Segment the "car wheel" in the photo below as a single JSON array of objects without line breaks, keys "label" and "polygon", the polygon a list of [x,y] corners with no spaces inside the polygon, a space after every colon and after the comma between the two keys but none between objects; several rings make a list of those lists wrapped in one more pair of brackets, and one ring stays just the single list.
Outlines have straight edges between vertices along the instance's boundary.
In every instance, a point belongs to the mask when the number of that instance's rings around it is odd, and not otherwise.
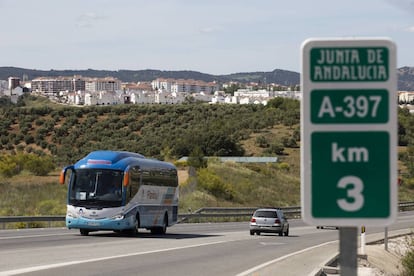
[{"label": "car wheel", "polygon": [[290,235],[289,234],[289,228],[288,226],[284,234],[286,236]]},{"label": "car wheel", "polygon": [[250,235],[254,235],[254,231],[251,230],[250,233]]},{"label": "car wheel", "polygon": [[262,233],[260,232],[256,232],[257,235],[260,235]]},{"label": "car wheel", "polygon": [[88,236],[89,235],[89,231],[84,229],[80,229],[80,234],[83,236]]}]

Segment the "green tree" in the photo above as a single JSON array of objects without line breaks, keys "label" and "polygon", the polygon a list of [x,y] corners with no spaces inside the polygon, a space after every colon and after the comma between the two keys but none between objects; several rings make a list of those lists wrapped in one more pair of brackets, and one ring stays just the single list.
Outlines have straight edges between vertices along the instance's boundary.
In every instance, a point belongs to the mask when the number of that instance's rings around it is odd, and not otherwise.
[{"label": "green tree", "polygon": [[188,165],[195,168],[203,168],[207,167],[207,161],[204,156],[204,154],[200,147],[196,146],[190,154],[190,155],[188,158]]}]

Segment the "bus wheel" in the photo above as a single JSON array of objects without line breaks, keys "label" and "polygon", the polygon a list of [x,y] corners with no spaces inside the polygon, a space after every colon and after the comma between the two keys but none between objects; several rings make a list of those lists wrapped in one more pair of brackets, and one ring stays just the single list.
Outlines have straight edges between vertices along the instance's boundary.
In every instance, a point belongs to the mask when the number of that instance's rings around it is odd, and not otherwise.
[{"label": "bus wheel", "polygon": [[160,227],[154,227],[150,229],[152,235],[153,234],[165,234],[167,229],[168,223],[168,218],[167,214],[165,214],[163,222],[163,225]]},{"label": "bus wheel", "polygon": [[83,236],[88,236],[89,235],[89,231],[84,229],[80,229],[80,234]]},{"label": "bus wheel", "polygon": [[160,226],[160,234],[166,234],[166,232],[168,224],[168,216],[169,215],[165,214],[163,224],[161,228]]},{"label": "bus wheel", "polygon": [[136,217],[135,225],[131,232],[132,235],[138,235],[140,226],[140,223],[139,214],[137,214]]}]

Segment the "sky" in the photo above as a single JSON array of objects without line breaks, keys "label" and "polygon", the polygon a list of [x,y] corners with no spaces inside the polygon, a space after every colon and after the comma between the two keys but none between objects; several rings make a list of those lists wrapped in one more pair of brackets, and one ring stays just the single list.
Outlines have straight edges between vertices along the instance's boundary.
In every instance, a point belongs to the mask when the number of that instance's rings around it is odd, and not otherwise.
[{"label": "sky", "polygon": [[166,70],[191,70],[216,75],[241,72],[270,71],[278,69],[300,72],[301,54],[301,45],[307,38],[368,37],[388,37],[397,44],[397,67],[414,66],[414,0],[348,0],[344,1],[322,0],[153,0],[0,0],[0,66],[9,66],[41,70],[143,70],[147,69]]}]

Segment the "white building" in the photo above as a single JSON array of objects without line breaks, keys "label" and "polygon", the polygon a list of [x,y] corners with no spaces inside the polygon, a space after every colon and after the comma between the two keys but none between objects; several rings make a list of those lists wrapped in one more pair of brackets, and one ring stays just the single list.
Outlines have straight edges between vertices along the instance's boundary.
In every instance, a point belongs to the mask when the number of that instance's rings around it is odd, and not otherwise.
[{"label": "white building", "polygon": [[59,94],[63,101],[69,104],[80,105],[86,104],[85,103],[85,92],[83,91],[71,92],[65,91],[61,91]]},{"label": "white building", "polygon": [[2,91],[8,89],[8,81],[4,80],[0,80],[0,90]]},{"label": "white building", "polygon": [[213,96],[211,100],[211,103],[214,104],[226,103],[225,101],[226,99],[227,98],[222,95],[217,95],[217,94]]},{"label": "white building", "polygon": [[414,92],[404,91],[402,91],[398,93],[398,101],[404,103],[413,103],[414,101]]},{"label": "white building", "polygon": [[213,97],[214,96],[210,94],[206,94],[202,92],[198,93],[194,93],[190,95],[194,98],[195,101],[207,102],[211,102]]},{"label": "white building", "polygon": [[271,91],[263,90],[265,89],[259,90],[254,90],[242,89],[238,89],[238,90],[234,92],[234,96],[239,97],[261,98],[268,98],[273,97],[275,96],[275,92]]},{"label": "white building", "polygon": [[219,85],[214,82],[206,82],[198,80],[188,79],[170,79],[158,78],[151,82],[152,87],[155,91],[160,89],[168,92],[185,93],[200,93],[202,92],[206,94],[213,94],[214,92],[219,90]]},{"label": "white building", "polygon": [[155,93],[155,103],[160,104],[174,104],[183,103],[185,100],[185,94],[183,93],[179,93],[171,92],[173,93],[162,91],[160,91]]},{"label": "white building", "polygon": [[82,78],[78,76],[72,77],[40,77],[32,80],[31,83],[32,92],[35,92],[40,94],[49,95],[58,95],[62,91],[68,91],[72,92],[81,90],[81,91],[85,90],[85,82]]},{"label": "white building", "polygon": [[226,95],[225,102],[225,103],[230,104],[238,104],[238,97],[229,95],[227,97]]},{"label": "white building", "polygon": [[90,92],[107,91],[114,92],[121,89],[121,81],[115,78],[111,77],[106,77],[108,78],[89,78],[85,79],[85,90]]},{"label": "white building", "polygon": [[20,78],[16,77],[9,77],[8,80],[8,89],[12,90],[15,89],[15,88],[20,86]]},{"label": "white building", "polygon": [[98,92],[86,92],[84,98],[84,104],[87,105],[111,105],[122,104],[121,100],[119,96],[116,92],[104,91],[100,91]]},{"label": "white building", "polygon": [[129,91],[130,101],[133,104],[154,104],[155,102],[155,94],[154,92],[142,91]]},{"label": "white building", "polygon": [[19,86],[16,87],[10,90],[10,92],[11,102],[16,103],[17,103],[19,97],[23,95],[24,91],[23,93],[23,88]]},{"label": "white building", "polygon": [[172,79],[158,78],[157,79],[151,82],[152,88],[154,90],[160,90],[171,91],[171,86],[174,82],[176,80]]}]

